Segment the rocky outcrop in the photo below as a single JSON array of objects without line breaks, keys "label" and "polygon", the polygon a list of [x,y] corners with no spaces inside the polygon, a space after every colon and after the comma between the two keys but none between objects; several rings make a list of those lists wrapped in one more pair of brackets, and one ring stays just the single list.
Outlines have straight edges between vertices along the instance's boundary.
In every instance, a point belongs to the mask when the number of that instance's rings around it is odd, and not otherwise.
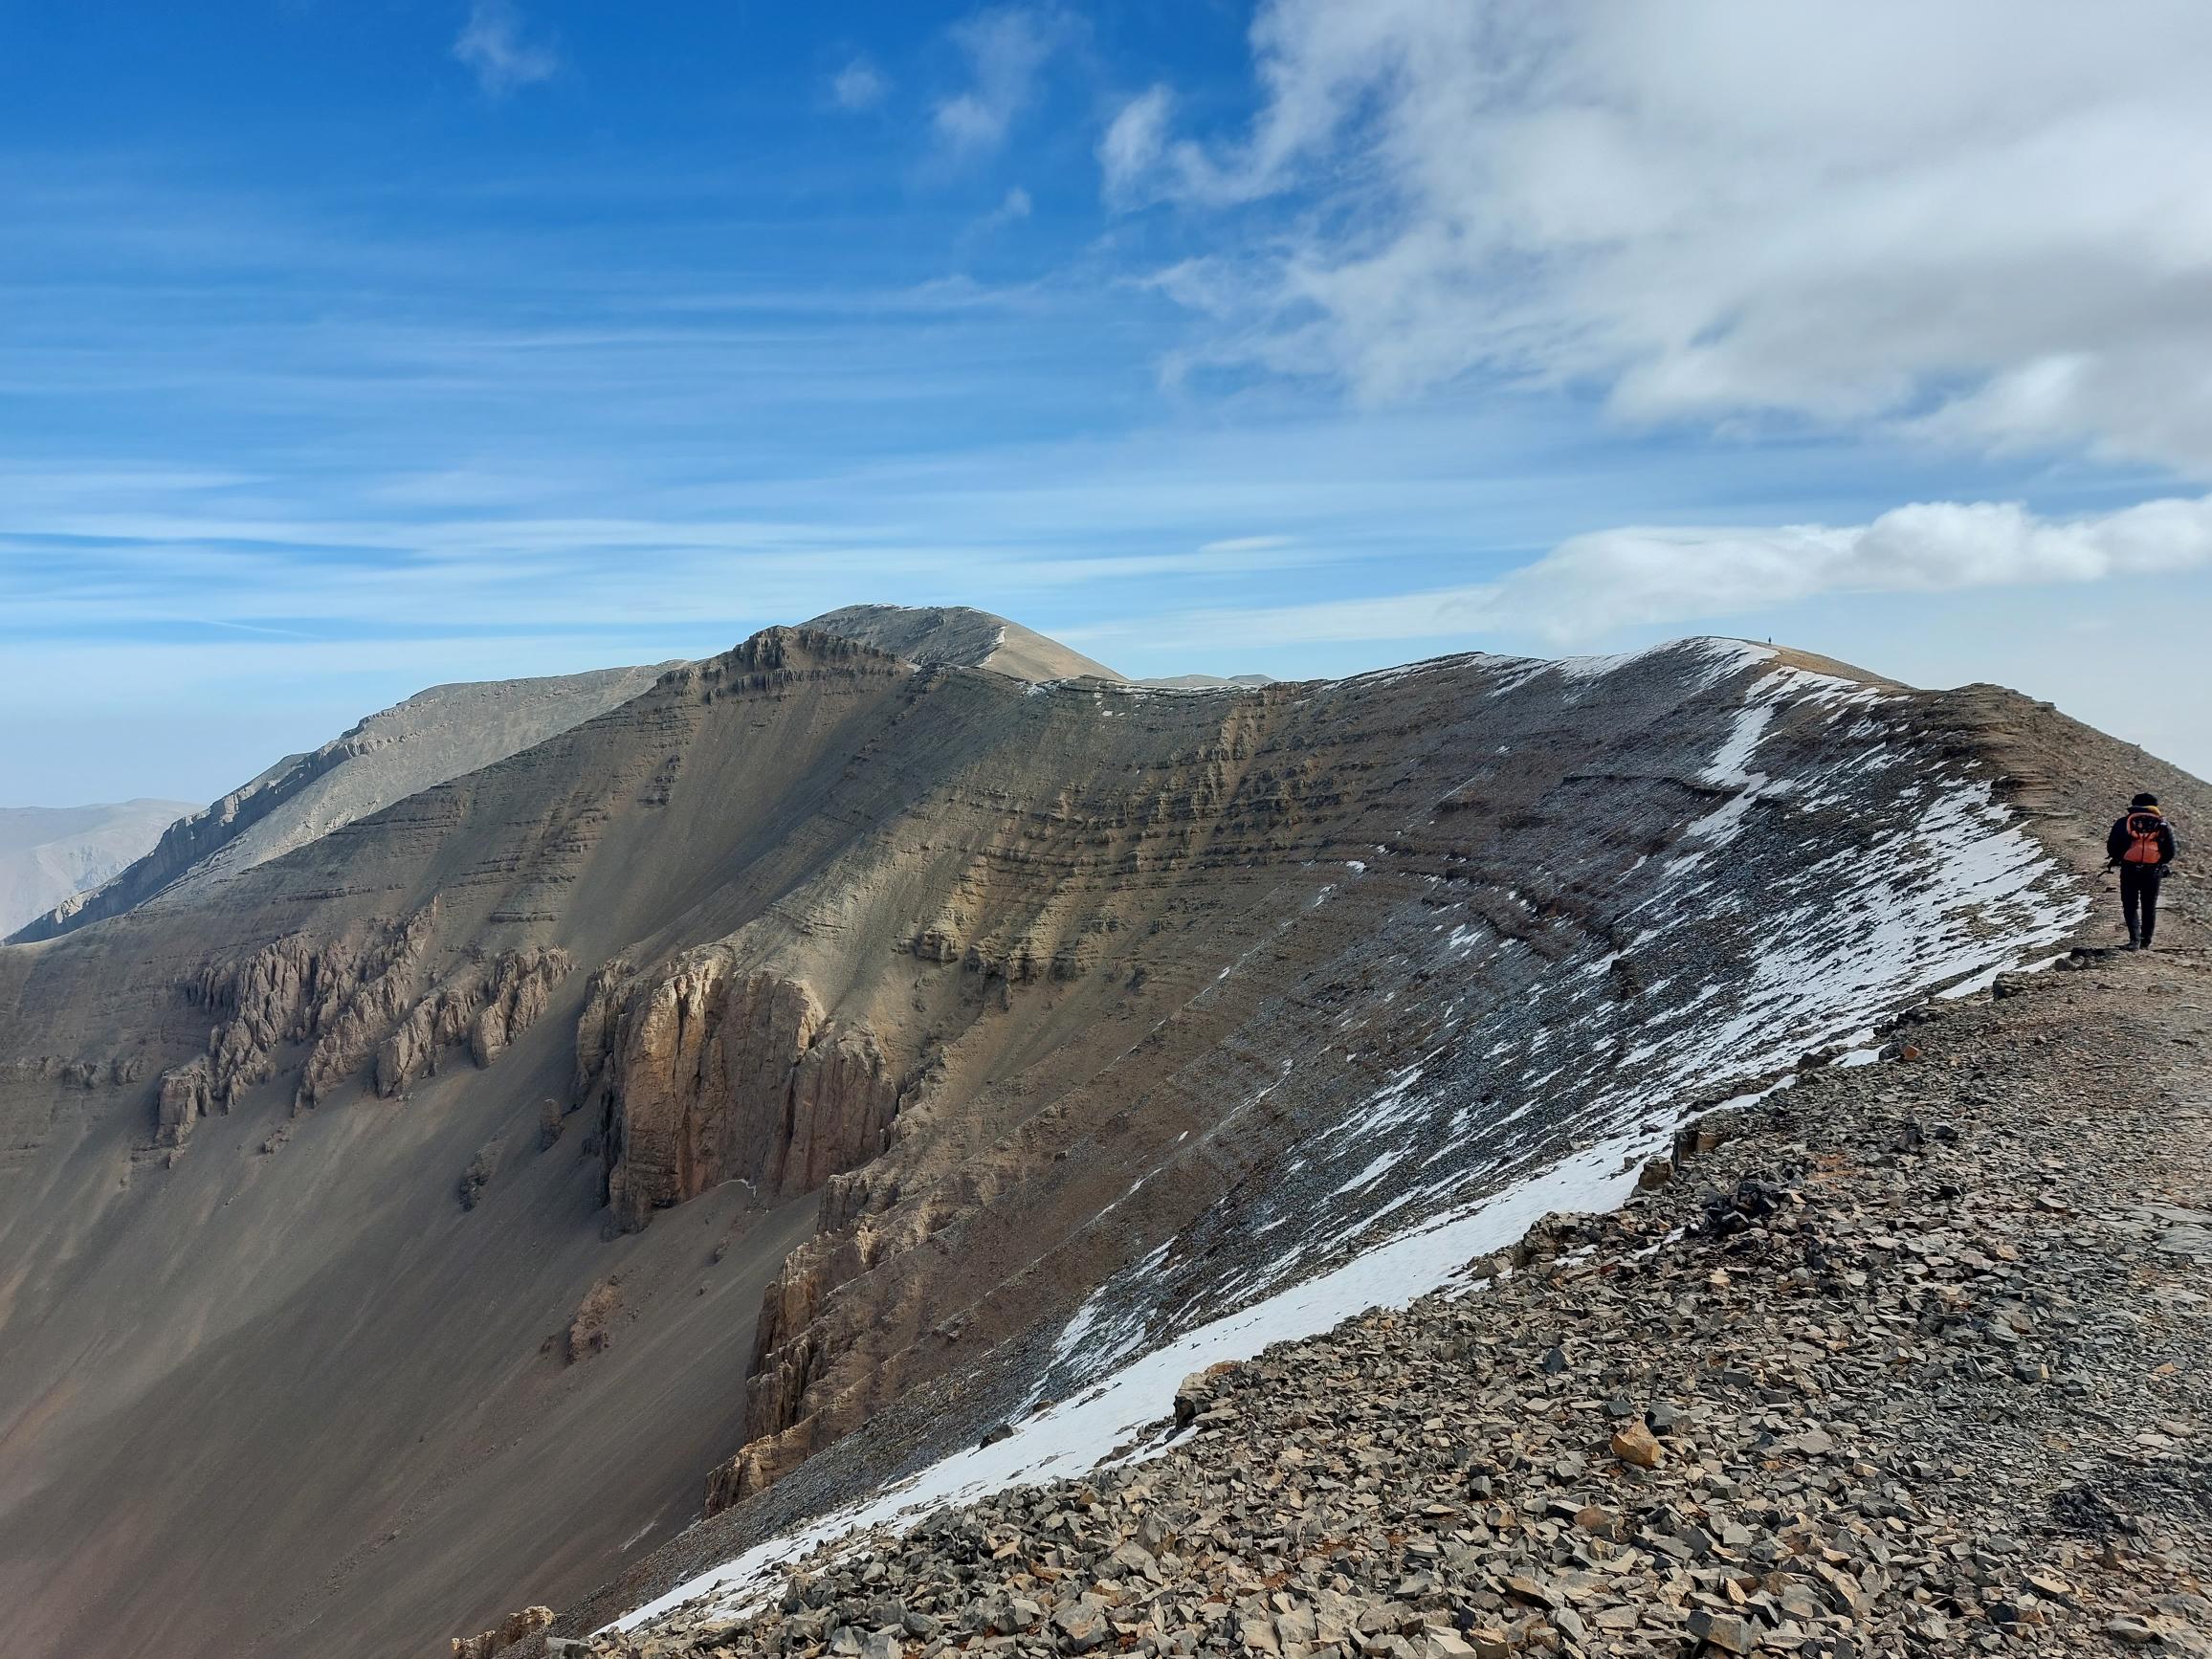
[{"label": "rocky outcrop", "polygon": [[478,1149],[464,1171],[457,1184],[457,1196],[463,1210],[474,1209],[498,1171],[503,1151],[503,1141],[495,1139]]},{"label": "rocky outcrop", "polygon": [[434,928],[435,902],[409,920],[382,954],[362,963],[362,970],[350,985],[336,986],[328,1015],[319,1009],[313,1031],[314,1043],[306,1059],[295,1103],[296,1108],[314,1106],[335,1085],[358,1073],[406,1009]]},{"label": "rocky outcrop", "polygon": [[162,1074],[157,1094],[155,1144],[173,1149],[185,1145],[195,1121],[214,1110],[213,1081],[210,1059],[205,1054]]},{"label": "rocky outcrop", "polygon": [[898,1182],[876,1166],[831,1177],[823,1189],[816,1235],[790,1252],[763,1294],[746,1388],[745,1442],[734,1456],[708,1473],[704,1512],[711,1515],[775,1483],[805,1460],[814,1447],[811,1419],[818,1406],[808,1391],[830,1373],[831,1353],[824,1347],[817,1317],[836,1289],[861,1276],[893,1251],[914,1242],[915,1215],[892,1213],[899,1195]]},{"label": "rocky outcrop", "polygon": [[755,1493],[766,1490],[797,1464],[797,1459],[787,1460],[779,1454],[778,1444],[772,1439],[749,1441],[727,1461],[713,1468],[707,1475],[702,1513],[708,1518],[721,1514]]},{"label": "rocky outcrop", "polygon": [[243,1092],[274,1074],[279,1051],[289,1044],[313,1042],[294,1106],[312,1105],[323,1088],[344,1072],[379,1014],[394,1015],[403,983],[425,949],[435,923],[435,902],[403,922],[369,923],[331,941],[292,933],[243,956],[206,964],[180,987],[187,1002],[221,1016],[210,1030],[206,1053],[163,1073],[157,1095],[156,1134],[159,1144],[181,1146],[195,1117],[229,1108]]},{"label": "rocky outcrop", "polygon": [[542,1013],[554,987],[574,968],[573,958],[558,947],[535,946],[469,962],[419,999],[376,1051],[375,1089],[382,1097],[397,1095],[423,1075],[435,1075],[442,1051],[465,1044],[477,1067],[488,1066]]},{"label": "rocky outcrop", "polygon": [[451,1639],[453,1659],[489,1659],[550,1626],[554,1616],[550,1608],[539,1605],[524,1608],[508,1616],[498,1626],[471,1637]]},{"label": "rocky outcrop", "polygon": [[617,1282],[610,1278],[594,1284],[580,1303],[573,1316],[565,1337],[565,1351],[568,1361],[572,1363],[605,1351],[611,1339],[611,1324],[621,1308],[621,1298]]},{"label": "rocky outcrop", "polygon": [[157,1143],[181,1146],[194,1117],[229,1108],[244,1091],[275,1074],[284,1048],[307,1044],[294,1100],[295,1110],[310,1108],[374,1060],[373,1086],[385,1097],[398,1094],[422,1075],[434,1073],[442,1051],[464,1043],[478,1065],[488,1065],[543,1011],[554,986],[573,968],[572,959],[556,947],[535,946],[470,959],[426,992],[416,995],[436,931],[436,901],[401,921],[369,924],[330,941],[292,933],[240,958],[207,965],[182,987],[188,1002],[225,1015],[210,1029],[207,1053],[163,1073],[157,1099]]},{"label": "rocky outcrop", "polygon": [[600,1101],[611,1079],[608,1075],[618,1039],[623,1009],[634,977],[634,967],[628,955],[618,955],[601,965],[588,979],[576,1030],[574,1074],[570,1109]]},{"label": "rocky outcrop", "polygon": [[207,1099],[226,1111],[242,1092],[273,1074],[278,1051],[289,1043],[311,1043],[296,1104],[313,1105],[322,1089],[366,1056],[404,1003],[404,992],[435,929],[435,901],[403,921],[366,924],[336,940],[322,940],[303,933],[290,934],[241,958],[208,964],[183,987],[188,1001],[227,1016],[214,1025],[209,1037]]},{"label": "rocky outcrop", "polygon": [[755,1360],[746,1386],[746,1440],[730,1459],[711,1471],[707,1478],[704,1514],[712,1515],[774,1484],[803,1461],[810,1447],[795,1429],[807,1416],[807,1389],[829,1369],[813,1322],[822,1296],[830,1289],[830,1275],[810,1246],[794,1252],[766,1294],[757,1333]]},{"label": "rocky outcrop", "polygon": [[486,980],[484,1004],[472,1022],[469,1034],[470,1055],[479,1067],[489,1066],[543,1013],[553,987],[574,968],[573,959],[565,952],[550,946],[507,953],[496,960]]},{"label": "rocky outcrop", "polygon": [[657,976],[629,981],[596,978],[578,1026],[578,1062],[583,1102],[602,1114],[608,1200],[619,1225],[631,1231],[643,1227],[654,1209],[684,1201],[724,1181],[743,1180],[777,1197],[802,1194],[879,1154],[899,1103],[899,1080],[873,1030],[830,1020],[808,985],[764,969],[741,969],[727,947],[711,947],[682,959]]}]

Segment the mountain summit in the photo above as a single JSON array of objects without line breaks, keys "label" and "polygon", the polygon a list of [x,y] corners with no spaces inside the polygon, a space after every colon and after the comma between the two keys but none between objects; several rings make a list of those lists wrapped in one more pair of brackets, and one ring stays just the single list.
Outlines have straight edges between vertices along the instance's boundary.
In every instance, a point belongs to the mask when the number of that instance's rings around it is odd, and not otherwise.
[{"label": "mountain summit", "polygon": [[1124,676],[1049,637],[991,613],[963,607],[919,608],[880,605],[856,605],[823,613],[801,626],[862,641],[911,662],[981,667],[1030,682],[1087,677],[1119,682]]}]

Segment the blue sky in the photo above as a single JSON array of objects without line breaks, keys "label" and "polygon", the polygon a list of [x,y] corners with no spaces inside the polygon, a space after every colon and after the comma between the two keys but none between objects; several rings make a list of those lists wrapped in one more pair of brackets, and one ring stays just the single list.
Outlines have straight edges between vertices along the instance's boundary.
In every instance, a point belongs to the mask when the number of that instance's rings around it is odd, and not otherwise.
[{"label": "blue sky", "polygon": [[2207,772],[2203,630],[2212,611],[2212,8],[2172,5],[1752,6],[1525,7],[1474,0],[973,6],[318,0],[69,7],[0,4],[0,805],[213,794],[424,684],[710,653],[761,626],[858,600],[974,604],[1018,617],[1129,672],[1341,673],[1450,650],[1599,651],[1696,630],[1774,636],[1926,684],[2004,680]]}]

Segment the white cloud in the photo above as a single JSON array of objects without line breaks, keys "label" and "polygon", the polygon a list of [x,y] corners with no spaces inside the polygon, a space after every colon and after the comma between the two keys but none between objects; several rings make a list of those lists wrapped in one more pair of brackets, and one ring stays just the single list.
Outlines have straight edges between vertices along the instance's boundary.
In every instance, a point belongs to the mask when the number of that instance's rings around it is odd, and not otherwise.
[{"label": "white cloud", "polygon": [[1235,143],[1204,144],[1172,135],[1169,94],[1158,87],[1123,107],[1099,145],[1104,189],[1120,206],[1167,199],[1215,211],[1220,241],[1167,290],[1217,321],[1205,351],[1225,361],[1338,377],[1364,399],[1397,398],[1467,374],[1605,387],[1615,410],[1629,417],[1713,419],[1752,411],[1834,424],[1876,422],[1985,449],[2074,446],[2212,472],[2212,9],[2185,0],[1952,0],[1939,8],[1890,0],[1691,0],[1670,7],[1472,5],[1463,0],[1267,0],[1250,32],[1261,110]]},{"label": "white cloud", "polygon": [[[1125,630],[1155,644],[1201,644],[1227,637],[1250,647],[1327,642],[1431,640],[1502,634],[1534,635],[1567,645],[1626,628],[1723,619],[1831,593],[1928,593],[2172,573],[2212,565],[2212,498],[2157,499],[2111,513],[2068,519],[2042,518],[2014,503],[1916,503],[1895,509],[1864,525],[1838,527],[1812,524],[1731,528],[1623,527],[1568,539],[1537,560],[1493,582],[1380,597],[1145,620]],[[1081,632],[1084,641],[1104,643],[1117,631],[1111,628]]]},{"label": "white cloud", "polygon": [[1004,227],[1029,218],[1033,210],[1033,202],[1028,190],[1019,185],[1007,189],[1000,204],[979,221],[975,228],[978,232],[988,233]]},{"label": "white cloud", "polygon": [[527,37],[519,9],[509,0],[472,0],[468,20],[452,47],[453,56],[473,70],[485,93],[497,97],[552,77],[560,67],[559,55],[549,45]]},{"label": "white cloud", "polygon": [[2016,503],[1919,503],[1899,507],[1862,526],[1794,525],[1768,529],[1615,529],[1571,539],[1499,585],[1494,603],[1502,614],[1555,637],[1586,636],[1626,624],[1665,623],[1760,609],[1826,593],[1917,593],[2010,586],[2090,582],[2109,577],[2171,573],[2212,563],[2212,497],[2153,500],[2107,514],[2070,519],[2043,519]]},{"label": "white cloud", "polygon": [[955,157],[966,158],[994,151],[1003,144],[1014,122],[1034,102],[1040,74],[1064,30],[1056,13],[1010,6],[978,13],[953,27],[950,35],[968,61],[971,79],[967,88],[936,103],[932,120],[941,146]]},{"label": "white cloud", "polygon": [[889,90],[889,82],[883,74],[866,56],[856,56],[831,78],[830,95],[838,108],[852,112],[864,111],[879,105]]},{"label": "white cloud", "polygon": [[1097,149],[1108,201],[1118,205],[1136,205],[1162,158],[1172,108],[1172,93],[1165,85],[1156,85],[1125,103],[1109,124]]}]

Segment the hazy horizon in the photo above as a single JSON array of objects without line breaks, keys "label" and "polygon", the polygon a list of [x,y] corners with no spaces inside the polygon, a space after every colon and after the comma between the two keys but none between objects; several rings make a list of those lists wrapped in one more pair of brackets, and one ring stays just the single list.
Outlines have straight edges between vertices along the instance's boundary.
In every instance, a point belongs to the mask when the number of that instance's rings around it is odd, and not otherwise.
[{"label": "hazy horizon", "polygon": [[[184,803],[194,809],[219,798],[286,757],[314,749],[365,719],[438,685],[501,677],[539,677],[536,670],[514,675],[468,675],[417,685],[384,701],[344,715],[337,725],[279,749],[254,751],[247,746],[265,728],[263,720],[242,719],[232,733],[215,735],[202,751],[177,758],[177,776],[221,777],[221,781],[180,795],[145,792],[101,800],[34,801],[0,800],[0,810],[67,811],[79,807],[138,805],[148,802]],[[1272,679],[1333,678],[1455,653],[1426,653],[1368,661],[1359,660],[1322,674],[1271,673]],[[1240,673],[1264,673],[1236,658],[1224,658],[1222,663],[1207,661],[1143,671],[1129,677],[1165,677],[1180,674],[1211,674],[1226,677]],[[544,675],[555,675],[600,668],[645,665],[594,662],[546,669]],[[2159,755],[2202,776],[2212,761],[2212,744],[2208,744],[2202,761],[2195,765],[2176,755]],[[284,729],[305,732],[313,709],[288,711],[290,719]],[[726,645],[690,654],[694,657],[711,656],[740,642],[734,638]],[[230,772],[220,771],[222,756],[235,753],[239,758]],[[1851,666],[1888,674],[1880,665],[1852,661]],[[1659,634],[1648,643],[1656,645],[1684,634]],[[1794,641],[1777,638],[1767,643],[1803,650]],[[1563,655],[1587,653],[1554,651],[1532,654]],[[676,658],[656,658],[658,662],[690,659],[680,653]],[[2063,711],[2083,719],[2078,710],[2067,708]],[[1118,672],[1124,672],[1118,662],[1107,663]],[[804,618],[785,618],[782,622],[797,622]]]}]

